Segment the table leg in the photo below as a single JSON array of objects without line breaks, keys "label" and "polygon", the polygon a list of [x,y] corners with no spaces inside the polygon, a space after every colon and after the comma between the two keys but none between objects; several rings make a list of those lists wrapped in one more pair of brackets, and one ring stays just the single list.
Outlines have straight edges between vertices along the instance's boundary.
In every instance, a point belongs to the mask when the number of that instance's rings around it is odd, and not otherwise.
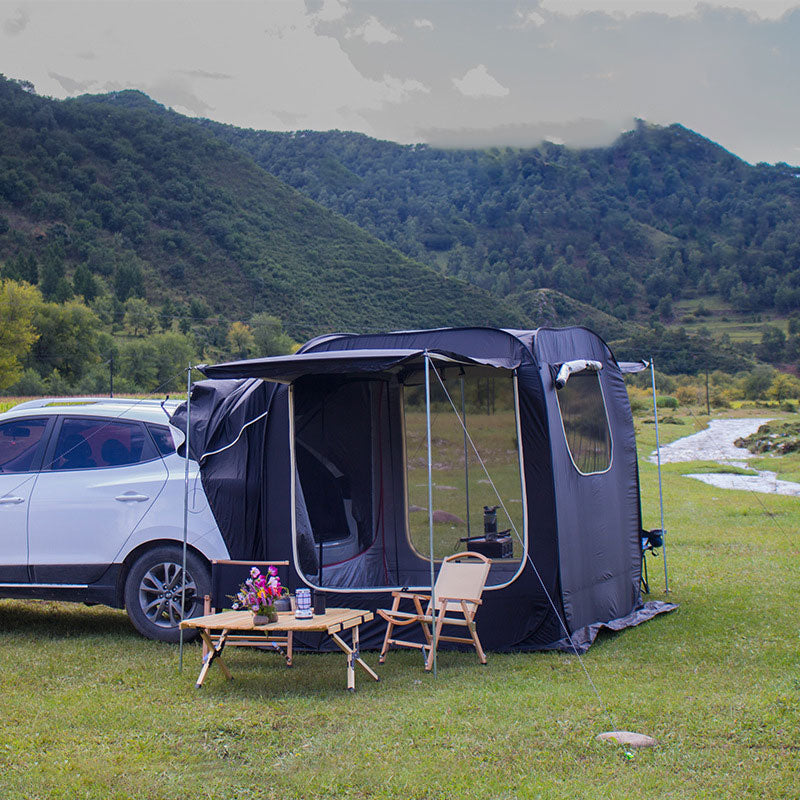
[{"label": "table leg", "polygon": [[353,630],[352,636],[355,661],[376,681],[380,681],[380,677],[360,658],[359,633],[359,628],[357,625]]},{"label": "table leg", "polygon": [[359,629],[357,625],[351,629],[352,639],[352,647],[347,645],[337,634],[331,634],[331,638],[347,656],[347,688],[351,691],[355,691],[355,665],[357,663],[377,681],[380,680],[378,675],[363,662],[359,655]]},{"label": "table leg", "polygon": [[293,663],[293,631],[289,630],[287,633],[287,646],[286,657],[287,667],[291,667]]},{"label": "table leg", "polygon": [[232,676],[221,657],[228,634],[228,630],[223,630],[220,636],[218,644],[215,646],[207,629],[200,628],[199,631],[201,637],[208,650],[208,655],[204,658],[200,673],[196,682],[196,688],[201,688],[204,680],[209,669],[214,660],[218,660],[220,668],[228,679],[232,681]]}]

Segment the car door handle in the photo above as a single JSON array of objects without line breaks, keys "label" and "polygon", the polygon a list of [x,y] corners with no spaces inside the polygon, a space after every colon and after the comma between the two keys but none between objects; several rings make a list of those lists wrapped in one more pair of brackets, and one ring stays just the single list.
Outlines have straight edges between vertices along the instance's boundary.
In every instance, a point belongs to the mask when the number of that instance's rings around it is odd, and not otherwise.
[{"label": "car door handle", "polygon": [[115,497],[115,500],[122,502],[143,502],[149,500],[149,496],[138,494],[133,492],[129,492]]},{"label": "car door handle", "polygon": [[13,496],[9,496],[0,498],[0,505],[9,505],[22,503],[25,501],[23,497]]}]

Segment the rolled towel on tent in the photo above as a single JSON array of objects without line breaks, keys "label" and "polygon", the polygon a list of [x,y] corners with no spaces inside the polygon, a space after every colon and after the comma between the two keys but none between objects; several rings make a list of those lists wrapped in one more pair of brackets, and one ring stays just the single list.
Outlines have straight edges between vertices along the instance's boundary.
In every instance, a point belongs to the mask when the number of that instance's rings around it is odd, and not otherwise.
[{"label": "rolled towel on tent", "polygon": [[555,381],[556,388],[560,390],[565,386],[570,376],[575,373],[583,371],[599,372],[602,368],[602,363],[597,361],[580,359],[566,362],[562,364],[557,374]]}]

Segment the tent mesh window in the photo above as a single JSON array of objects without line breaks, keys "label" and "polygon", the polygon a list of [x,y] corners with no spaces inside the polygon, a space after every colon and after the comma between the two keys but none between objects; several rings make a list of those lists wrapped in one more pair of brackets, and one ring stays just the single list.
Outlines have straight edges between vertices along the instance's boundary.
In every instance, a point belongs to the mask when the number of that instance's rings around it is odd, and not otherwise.
[{"label": "tent mesh window", "polygon": [[[502,509],[497,512],[498,530],[507,530],[514,526],[521,535],[525,527],[515,407],[514,377],[489,378],[467,371],[463,378],[457,374],[444,376],[450,401],[436,380],[431,387],[432,472],[434,515],[434,559],[440,559],[469,547],[462,537],[480,537],[484,532],[483,507],[498,505],[497,497],[473,449],[477,449],[511,517]],[[414,551],[427,560],[430,556],[427,475],[427,442],[424,386],[406,386],[404,394],[404,423],[406,446],[407,520],[409,542]],[[518,542],[506,566],[515,566],[522,554]],[[460,418],[462,409],[471,442],[466,442]],[[458,417],[451,406],[451,399],[458,412]]]},{"label": "tent mesh window", "polygon": [[574,465],[580,473],[586,475],[604,472],[610,467],[612,452],[611,436],[606,408],[598,372],[581,372],[572,375],[566,384],[557,394],[562,423],[569,451]]}]

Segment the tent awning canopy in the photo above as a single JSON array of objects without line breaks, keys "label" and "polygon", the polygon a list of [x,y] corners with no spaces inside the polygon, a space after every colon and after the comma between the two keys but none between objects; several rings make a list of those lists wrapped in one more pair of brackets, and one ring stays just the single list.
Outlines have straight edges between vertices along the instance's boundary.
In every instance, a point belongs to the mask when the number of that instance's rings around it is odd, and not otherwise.
[{"label": "tent awning canopy", "polygon": [[403,370],[416,371],[424,368],[425,357],[429,358],[440,369],[448,366],[473,367],[513,370],[520,366],[520,360],[511,358],[476,358],[441,350],[399,349],[374,350],[370,349],[314,352],[229,362],[213,365],[198,365],[197,369],[211,379],[259,378],[267,381],[289,384],[304,376],[332,374],[338,375],[385,374],[395,374]]},{"label": "tent awning canopy", "polygon": [[631,374],[643,371],[650,367],[650,362],[645,360],[641,360],[633,362],[618,362],[622,374]]}]

